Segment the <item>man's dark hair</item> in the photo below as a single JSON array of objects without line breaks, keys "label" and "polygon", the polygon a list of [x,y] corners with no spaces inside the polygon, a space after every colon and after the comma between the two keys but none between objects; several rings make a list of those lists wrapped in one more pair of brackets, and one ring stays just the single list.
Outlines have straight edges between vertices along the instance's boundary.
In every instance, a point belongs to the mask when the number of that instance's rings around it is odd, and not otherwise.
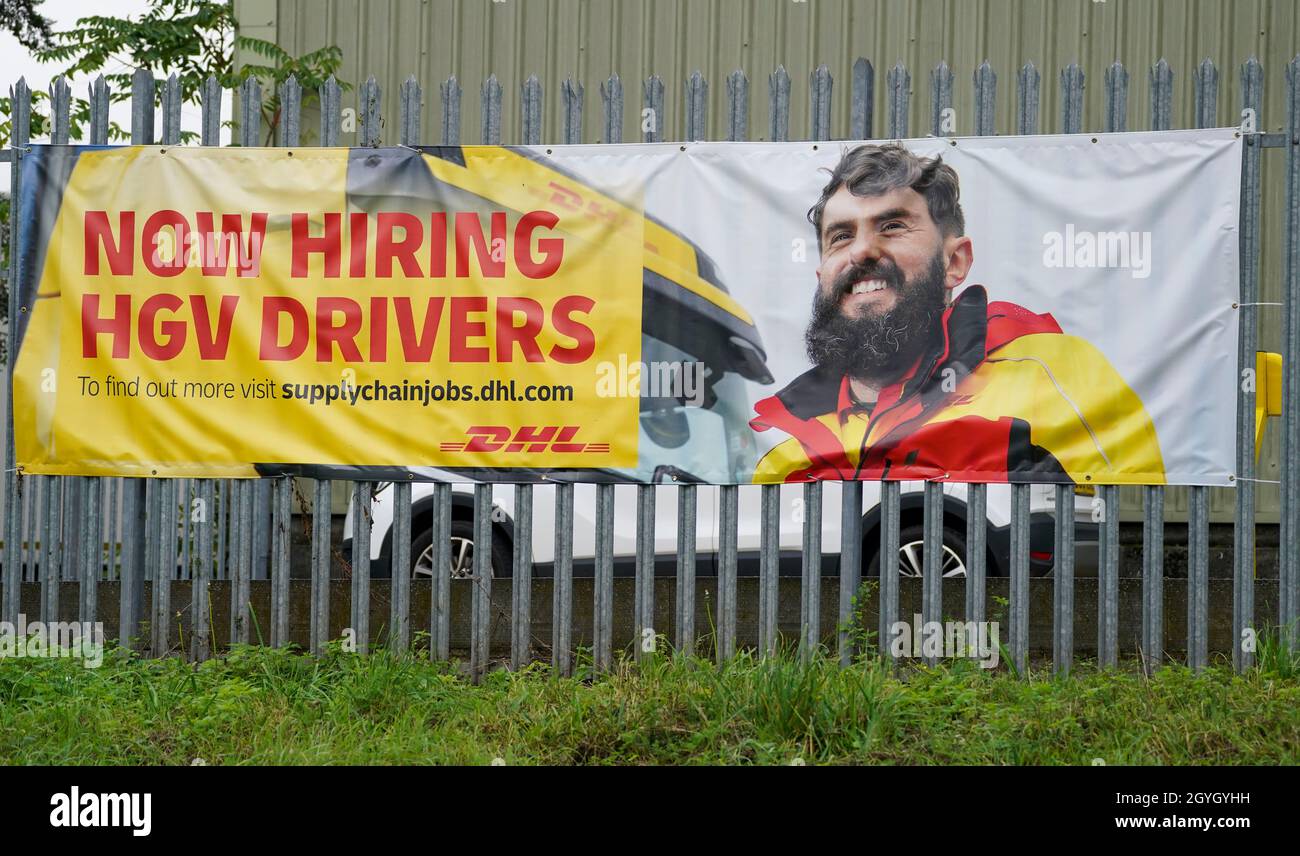
[{"label": "man's dark hair", "polygon": [[819,247],[821,243],[822,216],[827,201],[843,186],[847,186],[852,194],[862,197],[876,196],[901,188],[911,188],[926,199],[930,216],[945,237],[964,234],[964,218],[959,202],[959,180],[955,171],[938,156],[931,158],[919,157],[900,145],[890,144],[881,146],[865,144],[847,151],[833,171],[817,202],[808,212],[808,218],[815,228]]}]

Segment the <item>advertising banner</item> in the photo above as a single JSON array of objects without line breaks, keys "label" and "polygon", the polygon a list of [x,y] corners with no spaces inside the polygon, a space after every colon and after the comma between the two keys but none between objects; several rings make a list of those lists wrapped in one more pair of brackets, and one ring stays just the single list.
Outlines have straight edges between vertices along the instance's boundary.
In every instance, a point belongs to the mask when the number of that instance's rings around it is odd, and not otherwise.
[{"label": "advertising banner", "polygon": [[1229,485],[1234,470],[1241,139],[1227,129],[1151,133],[909,140],[889,143],[713,143],[577,146],[290,149],[35,146],[22,156],[14,414],[17,460],[25,473],[189,477],[249,477],[287,472],[377,478],[739,483],[859,479]]}]

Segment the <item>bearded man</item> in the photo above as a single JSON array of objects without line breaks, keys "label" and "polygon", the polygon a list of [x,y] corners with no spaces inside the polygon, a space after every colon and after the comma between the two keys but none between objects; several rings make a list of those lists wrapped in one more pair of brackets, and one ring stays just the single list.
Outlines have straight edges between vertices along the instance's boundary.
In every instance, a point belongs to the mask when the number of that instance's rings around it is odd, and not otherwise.
[{"label": "bearded man", "polygon": [[755,483],[819,479],[918,479],[974,482],[1163,483],[1164,469],[1155,429],[1141,401],[1095,346],[1063,331],[1053,318],[1008,302],[990,302],[983,286],[969,285],[954,299],[955,289],[964,283],[974,258],[959,200],[959,176],[939,157],[921,158],[899,145],[860,145],[844,154],[808,216],[817,234],[820,256],[812,316],[805,339],[812,368],[775,395],[759,401],[750,426],[759,432],[777,428],[791,436],[768,451],[755,470]]}]

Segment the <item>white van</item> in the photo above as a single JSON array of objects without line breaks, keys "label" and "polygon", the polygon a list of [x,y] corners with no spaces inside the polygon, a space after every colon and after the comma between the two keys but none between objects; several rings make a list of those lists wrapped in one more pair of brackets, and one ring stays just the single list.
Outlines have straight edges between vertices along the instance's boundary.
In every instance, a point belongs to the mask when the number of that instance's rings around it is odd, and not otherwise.
[{"label": "white van", "polygon": [[[943,576],[965,576],[967,485],[947,482],[944,488]],[[1053,564],[1055,491],[1051,485],[1031,486],[1030,574],[1048,574]],[[900,572],[907,577],[922,575],[922,482],[904,482],[901,489]],[[803,534],[803,485],[780,485],[780,574],[800,575]],[[619,484],[614,488],[614,575],[632,575],[635,565],[637,510],[636,484]],[[988,574],[1008,574],[1010,539],[1010,486],[994,483],[987,490]],[[655,485],[655,574],[672,575],[676,570],[678,485]],[[406,572],[417,578],[432,576],[433,485],[426,482],[412,484],[412,564]],[[596,486],[580,483],[574,487],[573,555],[575,576],[592,575],[595,555]],[[472,574],[474,484],[453,484],[451,576],[459,578]],[[497,483],[493,488],[492,573],[499,577],[511,576],[515,512],[515,485]],[[555,485],[534,485],[532,541],[535,576],[551,576],[554,558],[555,524]],[[697,575],[716,575],[719,538],[719,487],[697,485]],[[737,537],[739,575],[757,575],[760,540],[760,486],[740,486]],[[391,575],[393,490],[381,483],[372,502],[371,577],[385,578]],[[841,539],[841,482],[823,482],[822,573],[837,574]],[[863,574],[877,575],[881,517],[879,482],[864,482]],[[1076,561],[1080,570],[1096,564],[1097,524],[1092,521],[1092,498],[1080,494],[1076,499]],[[355,522],[350,504],[344,527],[344,555],[349,557]]]}]

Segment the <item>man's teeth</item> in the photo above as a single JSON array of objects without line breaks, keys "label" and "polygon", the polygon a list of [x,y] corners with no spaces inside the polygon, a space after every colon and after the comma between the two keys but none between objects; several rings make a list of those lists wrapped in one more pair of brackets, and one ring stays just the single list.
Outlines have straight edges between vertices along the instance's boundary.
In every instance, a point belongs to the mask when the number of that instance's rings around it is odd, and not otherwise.
[{"label": "man's teeth", "polygon": [[878,279],[858,281],[851,286],[850,293],[854,295],[869,293],[885,289],[887,286],[883,280]]}]

